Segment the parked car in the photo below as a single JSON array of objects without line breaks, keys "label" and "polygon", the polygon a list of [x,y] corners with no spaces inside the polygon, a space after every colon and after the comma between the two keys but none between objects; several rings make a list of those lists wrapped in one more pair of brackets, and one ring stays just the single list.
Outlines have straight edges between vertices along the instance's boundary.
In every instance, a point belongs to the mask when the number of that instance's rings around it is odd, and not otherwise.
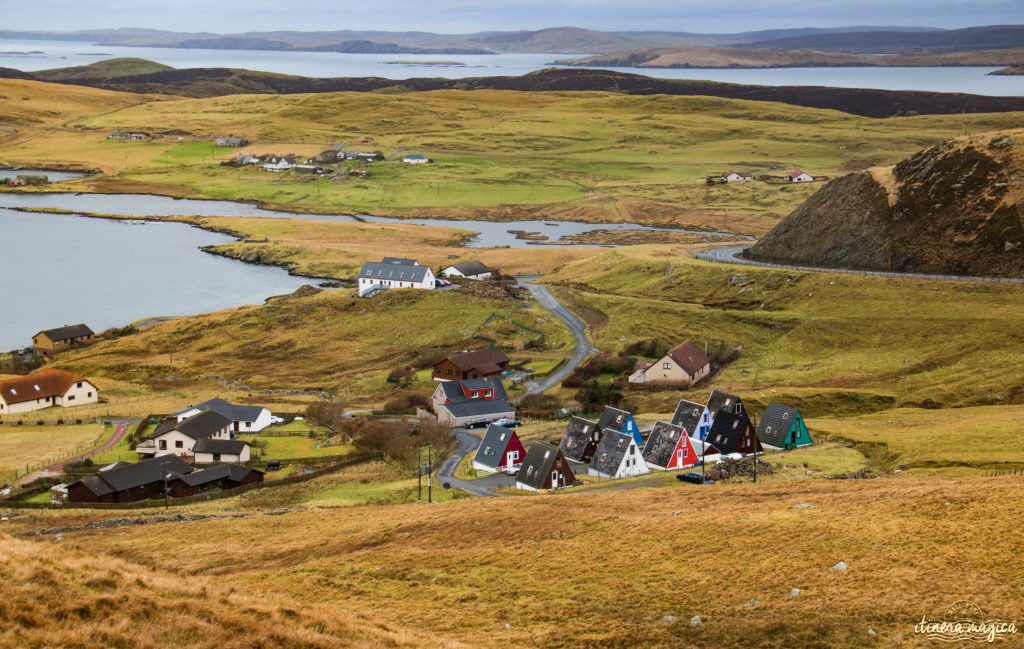
[{"label": "parked car", "polygon": [[713,484],[714,480],[709,479],[703,474],[699,472],[688,472],[677,474],[676,478],[681,481],[697,484]]},{"label": "parked car", "polygon": [[479,428],[488,426],[491,422],[489,418],[481,417],[472,420],[465,425],[466,428]]},{"label": "parked car", "polygon": [[506,417],[500,417],[502,418],[495,419],[492,423],[496,425],[508,428],[513,428],[519,426],[522,422],[518,420]]},{"label": "parked car", "polygon": [[270,459],[266,461],[266,470],[271,471],[280,470],[281,467],[280,460],[274,459]]},{"label": "parked car", "polygon": [[513,467],[508,467],[502,470],[506,475],[513,476],[517,476],[519,471],[520,467],[517,466]]}]

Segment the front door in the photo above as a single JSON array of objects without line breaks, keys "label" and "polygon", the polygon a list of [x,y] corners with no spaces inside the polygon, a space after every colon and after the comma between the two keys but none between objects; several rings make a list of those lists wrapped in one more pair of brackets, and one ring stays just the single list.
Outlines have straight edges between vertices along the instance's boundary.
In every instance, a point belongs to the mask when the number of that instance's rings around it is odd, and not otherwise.
[{"label": "front door", "polygon": [[676,465],[677,468],[681,468],[683,465],[683,450],[678,448],[677,452]]},{"label": "front door", "polygon": [[559,485],[558,481],[559,479],[559,475],[557,471],[553,471],[552,474],[551,488],[557,488]]},{"label": "front door", "polygon": [[511,467],[515,465],[517,461],[517,451],[508,451],[506,461],[507,466]]},{"label": "front door", "polygon": [[234,423],[234,428],[235,432],[238,432],[240,429],[240,422],[236,421]]}]

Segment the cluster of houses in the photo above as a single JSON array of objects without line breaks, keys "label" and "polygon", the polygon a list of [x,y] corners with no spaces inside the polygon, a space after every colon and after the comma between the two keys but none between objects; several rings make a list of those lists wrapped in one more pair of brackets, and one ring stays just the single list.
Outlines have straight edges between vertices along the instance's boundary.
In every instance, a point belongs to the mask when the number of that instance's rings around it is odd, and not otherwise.
[{"label": "cluster of houses", "polygon": [[[379,262],[367,261],[363,263],[358,278],[357,290],[359,297],[369,297],[380,291],[395,288],[408,288],[432,290],[438,286],[438,281],[430,267],[419,264],[418,260],[403,258],[385,257]],[[451,265],[442,269],[441,274],[446,277],[456,277],[466,279],[486,279],[492,276],[493,271],[478,260]]]},{"label": "cluster of houses", "polygon": [[570,420],[558,445],[542,441],[533,442],[527,451],[513,429],[490,424],[472,463],[478,471],[516,473],[516,488],[534,491],[556,489],[574,485],[577,473],[585,470],[588,475],[602,478],[619,479],[645,475],[654,470],[680,470],[705,462],[715,462],[724,457],[761,453],[765,448],[787,450],[812,444],[802,416],[797,409],[775,403],[770,403],[757,428],[752,424],[738,396],[715,390],[704,405],[681,399],[670,422],[657,420],[645,438],[630,412],[608,406],[597,421],[575,416]]},{"label": "cluster of houses", "polygon": [[[717,178],[713,176],[708,178],[708,183],[713,184],[717,182],[723,183],[746,182],[754,180],[754,175],[750,172],[737,172],[732,170],[728,170],[720,174]],[[781,177],[771,177],[786,182],[798,183],[815,181],[814,177],[800,169],[796,169]]]},{"label": "cluster of houses", "polygon": [[251,450],[248,443],[235,439],[238,434],[256,432],[282,420],[274,417],[269,409],[261,406],[248,406],[234,405],[220,398],[216,398],[193,406],[189,406],[167,417],[163,423],[159,424],[151,436],[138,444],[135,449],[140,457],[174,455],[189,459],[197,464],[207,464],[215,462],[239,463],[251,461]]}]

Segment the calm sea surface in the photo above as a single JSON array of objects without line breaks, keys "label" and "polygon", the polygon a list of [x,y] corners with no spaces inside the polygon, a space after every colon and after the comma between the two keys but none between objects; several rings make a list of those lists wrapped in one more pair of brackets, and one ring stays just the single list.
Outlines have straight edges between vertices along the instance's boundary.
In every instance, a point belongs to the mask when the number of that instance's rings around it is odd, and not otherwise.
[{"label": "calm sea surface", "polygon": [[[78,42],[0,39],[0,66],[26,71],[82,65],[113,57],[135,57],[148,59],[178,68],[199,67],[230,67],[315,77],[381,77],[395,79],[430,77],[518,76],[550,66],[550,61],[572,57],[562,54],[435,55],[389,54],[349,54],[318,52],[291,52],[119,47]],[[758,70],[609,68],[659,78],[711,80],[734,83],[768,85],[812,85],[900,90],[922,90],[990,95],[1016,96],[1024,94],[1024,76],[988,76],[994,67],[946,68],[793,68]],[[460,61],[466,66],[391,65],[386,62],[395,60],[440,61]]]}]

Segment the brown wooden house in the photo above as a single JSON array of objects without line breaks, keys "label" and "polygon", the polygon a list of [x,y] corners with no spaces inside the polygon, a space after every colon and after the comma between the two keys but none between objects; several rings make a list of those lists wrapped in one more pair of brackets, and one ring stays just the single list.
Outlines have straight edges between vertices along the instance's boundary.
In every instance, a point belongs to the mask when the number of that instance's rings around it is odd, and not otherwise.
[{"label": "brown wooden house", "polygon": [[192,467],[176,455],[164,455],[132,463],[120,462],[104,467],[94,475],[68,485],[68,502],[125,503],[154,498],[163,498],[165,482],[170,476],[192,473]]},{"label": "brown wooden house", "polygon": [[508,368],[510,360],[504,352],[495,348],[490,348],[460,354],[446,358],[433,366],[433,378],[437,381],[447,381],[497,377]]},{"label": "brown wooden house", "polygon": [[191,473],[176,476],[168,481],[168,490],[172,498],[179,498],[219,491],[223,491],[254,483],[263,483],[264,473],[253,468],[234,464],[219,463]]},{"label": "brown wooden house", "polygon": [[70,349],[77,345],[93,341],[94,333],[86,324],[78,324],[49,330],[42,331],[33,336],[33,346],[35,350],[49,354]]},{"label": "brown wooden house", "polygon": [[553,489],[572,486],[575,482],[575,477],[569,463],[565,458],[559,448],[545,442],[534,442],[530,447],[517,476],[516,488],[534,491]]}]

